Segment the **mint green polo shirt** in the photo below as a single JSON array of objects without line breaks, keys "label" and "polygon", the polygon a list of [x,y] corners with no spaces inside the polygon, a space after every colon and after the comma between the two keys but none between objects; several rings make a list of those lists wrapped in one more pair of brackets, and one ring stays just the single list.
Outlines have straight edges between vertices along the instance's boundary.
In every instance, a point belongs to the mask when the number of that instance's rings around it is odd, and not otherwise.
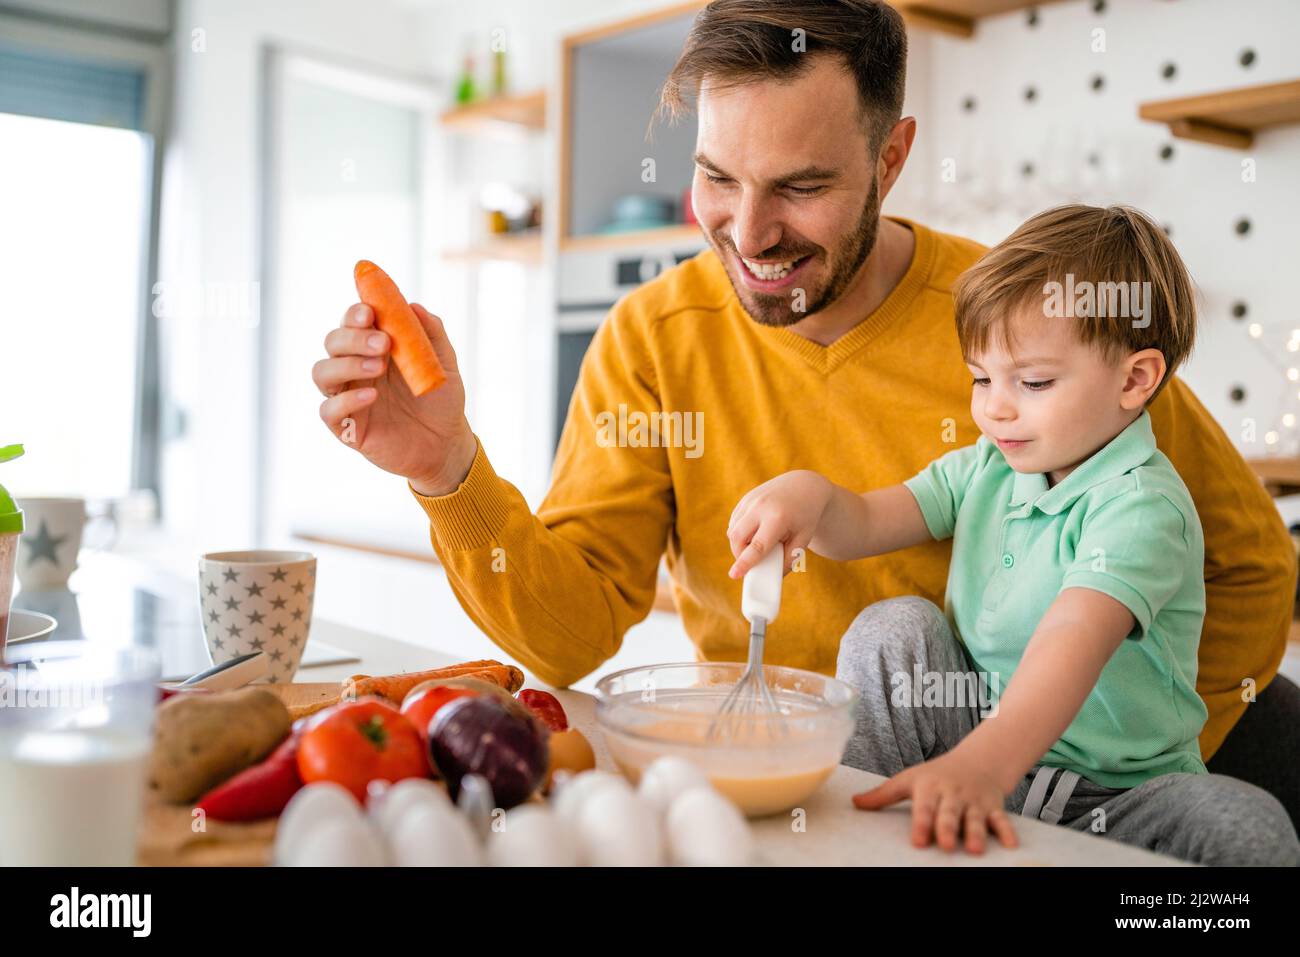
[{"label": "mint green polo shirt", "polygon": [[995,701],[1005,690],[1040,620],[1063,588],[1084,587],[1107,594],[1131,610],[1136,625],[1105,666],[1077,716],[1039,763],[1069,769],[1104,787],[1131,788],[1155,776],[1173,772],[1206,773],[1197,742],[1208,711],[1195,689],[1198,645],[1205,611],[1203,532],[1189,492],[1167,457],[1157,450],[1148,412],[1140,417],[1053,488],[1043,473],[1016,473],[988,437],[943,455],[905,483],[914,496],[934,539],[954,538],[945,603],[946,614],[976,669],[989,675],[990,700]]}]

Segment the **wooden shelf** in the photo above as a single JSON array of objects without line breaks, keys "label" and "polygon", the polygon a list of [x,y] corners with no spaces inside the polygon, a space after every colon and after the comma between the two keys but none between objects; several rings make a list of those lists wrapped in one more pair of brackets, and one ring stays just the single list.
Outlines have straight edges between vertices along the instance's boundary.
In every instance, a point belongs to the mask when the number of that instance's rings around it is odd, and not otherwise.
[{"label": "wooden shelf", "polygon": [[1245,150],[1252,146],[1255,132],[1278,126],[1300,123],[1300,79],[1276,83],[1251,86],[1175,99],[1144,103],[1139,106],[1139,117],[1145,120],[1165,123],[1175,137]]},{"label": "wooden shelf", "polygon": [[508,261],[531,265],[540,264],[543,259],[543,246],[540,230],[519,235],[505,234],[487,239],[472,246],[448,249],[444,250],[442,254],[446,260],[459,262]]},{"label": "wooden shelf", "polygon": [[910,26],[938,31],[965,38],[974,36],[976,21],[983,18],[1044,5],[1058,0],[893,0],[893,4],[903,16]]},{"label": "wooden shelf", "polygon": [[674,224],[656,228],[631,232],[586,235],[565,237],[561,242],[561,247],[566,250],[608,249],[653,244],[679,242],[684,243],[693,242],[704,246],[706,241],[698,226],[693,224]]},{"label": "wooden shelf", "polygon": [[1274,456],[1248,459],[1247,463],[1259,478],[1272,497],[1295,494],[1300,491],[1300,458],[1285,456]]},{"label": "wooden shelf", "polygon": [[[565,35],[561,42],[561,80],[558,93],[559,157],[557,201],[554,206],[561,249],[617,247],[621,241],[604,236],[594,237],[572,235],[572,194],[576,189],[572,152],[574,148],[575,62],[580,51],[605,42],[633,37],[643,30],[652,35],[680,20],[693,19],[707,4],[708,0],[682,0],[648,12],[601,24],[579,32]],[[682,35],[687,33],[683,23]]]},{"label": "wooden shelf", "polygon": [[476,134],[506,127],[537,131],[544,131],[546,123],[546,95],[543,90],[527,94],[497,96],[448,110],[441,114],[440,121],[442,125],[460,132]]}]

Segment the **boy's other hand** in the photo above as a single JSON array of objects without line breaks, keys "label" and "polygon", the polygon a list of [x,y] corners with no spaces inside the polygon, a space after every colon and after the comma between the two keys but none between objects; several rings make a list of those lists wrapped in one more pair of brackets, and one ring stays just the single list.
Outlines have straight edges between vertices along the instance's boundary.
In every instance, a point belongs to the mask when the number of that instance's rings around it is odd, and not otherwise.
[{"label": "boy's other hand", "polygon": [[860,809],[877,810],[910,797],[912,801],[912,844],[917,847],[927,847],[933,837],[945,851],[954,851],[961,836],[969,853],[981,854],[990,829],[1007,849],[1018,846],[1018,840],[1004,806],[1004,791],[986,761],[977,761],[955,750],[901,772],[875,788],[853,796],[854,805]]},{"label": "boy's other hand", "polygon": [[835,488],[828,480],[816,472],[801,470],[785,473],[753,489],[740,500],[730,518],[727,533],[732,552],[736,559],[729,572],[730,578],[739,579],[774,547],[785,547],[785,572],[790,570],[796,549],[806,548],[815,535]]}]

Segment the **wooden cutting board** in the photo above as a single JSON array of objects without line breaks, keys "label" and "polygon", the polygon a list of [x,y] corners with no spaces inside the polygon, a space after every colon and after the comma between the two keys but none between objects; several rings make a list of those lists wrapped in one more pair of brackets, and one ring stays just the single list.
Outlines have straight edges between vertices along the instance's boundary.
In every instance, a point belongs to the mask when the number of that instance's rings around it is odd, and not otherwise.
[{"label": "wooden cutting board", "polygon": [[[145,807],[137,848],[137,863],[143,866],[260,866],[269,864],[276,825],[276,819],[245,823],[198,820],[189,805],[168,805],[152,799]],[[322,683],[267,684],[261,686],[280,697],[294,718],[338,699],[342,689],[341,682]]]},{"label": "wooden cutting board", "polygon": [[[146,805],[137,846],[137,862],[145,866],[256,866],[269,864],[277,821],[273,819],[246,823],[222,822],[198,819],[190,806],[165,804],[151,798]],[[343,692],[343,682],[264,684],[259,686],[278,695],[295,720],[336,702]]]},{"label": "wooden cutting board", "polygon": [[285,704],[294,720],[338,701],[342,691],[342,683],[335,682],[278,684],[269,684],[261,686],[267,690],[277,694]]},{"label": "wooden cutting board", "polygon": [[137,865],[145,866],[269,866],[277,819],[243,823],[196,820],[191,807],[150,802],[146,806],[137,843]]}]

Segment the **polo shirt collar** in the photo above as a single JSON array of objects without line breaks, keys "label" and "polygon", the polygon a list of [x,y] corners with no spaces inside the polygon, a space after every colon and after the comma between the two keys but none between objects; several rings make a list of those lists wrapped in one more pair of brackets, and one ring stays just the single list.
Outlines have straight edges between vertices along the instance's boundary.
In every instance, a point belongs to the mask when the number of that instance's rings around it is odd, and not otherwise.
[{"label": "polo shirt collar", "polygon": [[1148,461],[1157,449],[1149,413],[1144,409],[1139,417],[1105,446],[1080,465],[1061,482],[1049,489],[1046,475],[1042,473],[1015,473],[1011,502],[1012,506],[1031,504],[1047,514],[1056,514],[1072,505],[1079,497],[1095,485],[1124,474]]}]

